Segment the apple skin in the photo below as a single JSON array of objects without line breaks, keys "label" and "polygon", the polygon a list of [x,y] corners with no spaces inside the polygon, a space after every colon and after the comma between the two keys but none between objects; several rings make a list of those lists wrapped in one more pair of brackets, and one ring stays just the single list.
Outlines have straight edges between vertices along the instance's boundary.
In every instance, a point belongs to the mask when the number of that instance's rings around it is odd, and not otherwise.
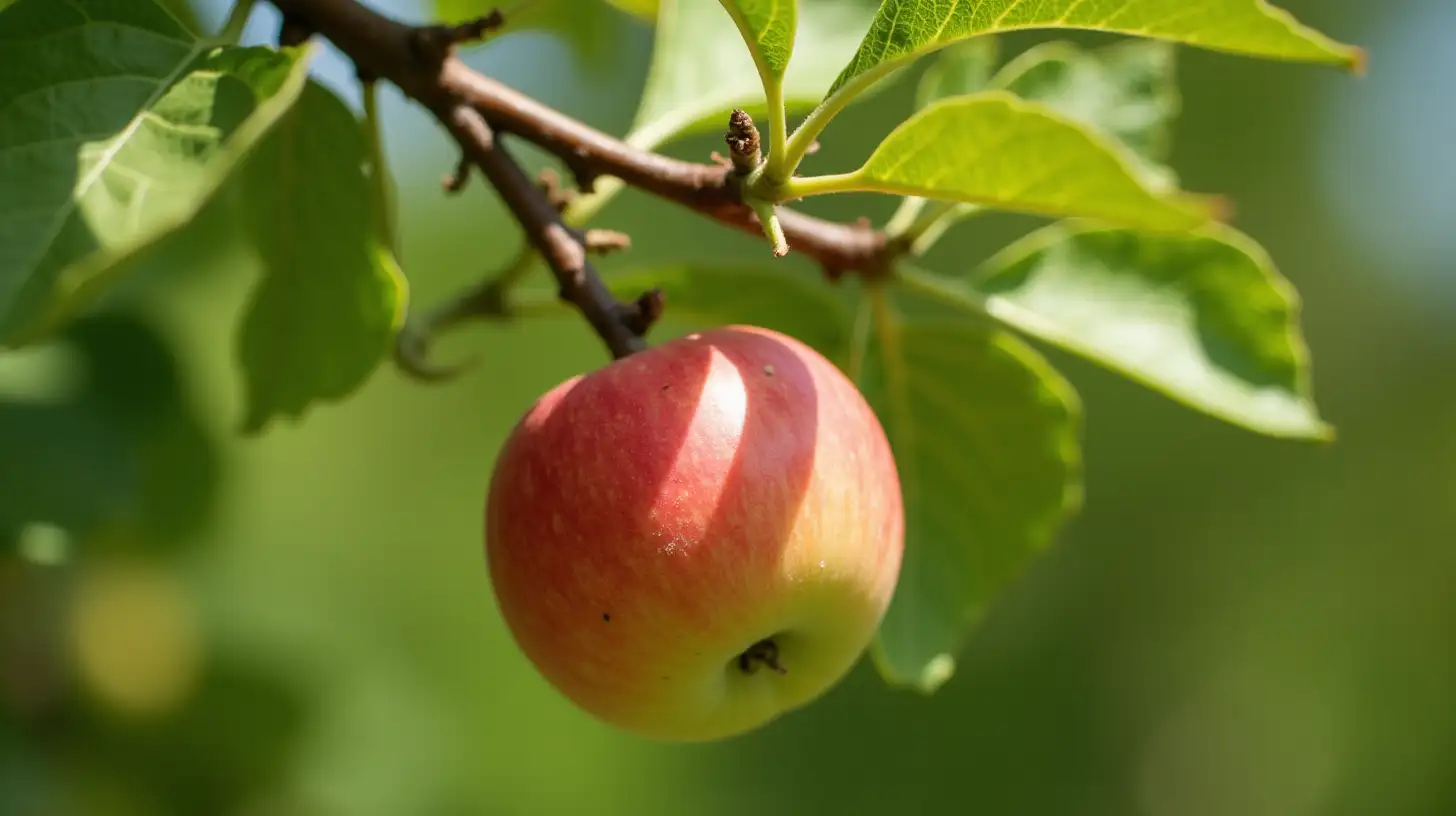
[{"label": "apple skin", "polygon": [[[731,326],[679,337],[562,383],[541,397],[514,428],[497,459],[486,501],[486,558],[497,604],[517,645],[549,683],[580,708],[619,729],[659,740],[707,742],[749,732],[820,696],[847,674],[869,644],[895,591],[903,555],[904,525],[900,479],[884,430],[856,386],[831,362],[792,337],[761,328]],[[777,649],[777,668],[741,656],[766,639]]]}]

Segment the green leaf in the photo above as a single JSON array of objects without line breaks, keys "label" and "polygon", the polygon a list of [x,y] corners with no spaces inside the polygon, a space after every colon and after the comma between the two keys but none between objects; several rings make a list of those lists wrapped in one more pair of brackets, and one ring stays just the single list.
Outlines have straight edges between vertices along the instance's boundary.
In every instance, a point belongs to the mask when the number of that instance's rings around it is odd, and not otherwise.
[{"label": "green leaf", "polygon": [[886,681],[932,692],[954,672],[954,655],[1000,593],[1052,539],[1062,523],[1081,504],[1080,404],[1073,389],[1034,351],[1012,335],[970,322],[918,321],[909,310],[887,302],[877,310],[859,384],[886,427],[900,472],[906,507],[906,548],[898,588],[870,652]]},{"label": "green leaf", "polygon": [[[627,141],[644,148],[653,148],[685,135],[726,127],[728,112],[740,107],[762,121],[768,110],[763,86],[754,61],[728,12],[718,3],[695,0],[662,0],[659,8],[654,53],[642,98]],[[834,79],[834,67],[852,54],[874,11],[864,0],[798,0],[796,39],[791,41],[795,57],[784,70],[782,91],[788,112],[811,110]],[[787,0],[764,0],[743,6],[765,7],[787,5]]]},{"label": "green leaf", "polygon": [[298,418],[315,402],[340,400],[362,386],[385,357],[405,312],[405,283],[392,254],[379,242],[369,180],[364,172],[366,144],[362,127],[336,95],[310,81],[296,105],[250,159],[238,191],[238,204],[265,272],[254,294],[239,335],[239,353],[247,388],[247,407],[243,432],[258,433],[276,416]]},{"label": "green leaf", "polygon": [[0,75],[0,189],[8,194],[0,201],[0,343],[17,345],[37,339],[104,289],[126,258],[185,226],[215,195],[238,162],[293,103],[307,74],[307,50],[219,47],[197,39],[154,2],[117,3],[104,0],[22,0],[0,14],[0,38],[10,71]]},{"label": "green leaf", "polygon": [[856,189],[964,202],[1010,211],[1059,217],[1078,216],[1153,230],[1187,230],[1207,222],[1215,213],[1208,200],[1183,193],[1157,193],[1139,180],[1139,171],[1127,149],[1106,136],[1044,106],[1017,98],[1006,91],[989,91],[941,100],[921,110],[891,132],[861,168],[845,177],[823,177],[840,189]]},{"label": "green leaf", "polygon": [[[918,110],[942,99],[970,94],[983,90],[989,82],[999,56],[999,40],[993,36],[984,36],[961,42],[942,50],[924,73],[916,89],[914,109]],[[976,205],[961,203],[945,206],[933,206],[926,215],[927,200],[916,196],[905,196],[896,212],[885,226],[886,232],[895,238],[911,238],[911,253],[919,254],[932,246],[951,225],[975,213],[980,208]]]},{"label": "green leaf", "polygon": [[1165,42],[1132,40],[1093,50],[1083,49],[1070,42],[1050,42],[1028,50],[1006,65],[991,81],[991,86],[1008,90],[1022,98],[1036,102],[1109,135],[1130,148],[1142,171],[1143,180],[1156,190],[1171,190],[1177,186],[1177,176],[1163,164],[1171,150],[1172,124],[1181,110],[1181,100],[1175,80],[1175,47]]},{"label": "green leaf", "polygon": [[604,0],[602,1],[635,17],[645,20],[655,20],[659,5],[658,0]]},{"label": "green leaf", "polygon": [[765,83],[781,78],[787,70],[795,45],[797,0],[720,0],[722,6],[728,12],[747,44],[757,67]]},{"label": "green leaf", "polygon": [[639,269],[605,276],[605,282],[615,295],[629,300],[652,288],[661,288],[666,298],[669,320],[707,326],[747,323],[794,336],[841,365],[848,347],[849,319],[846,305],[819,281],[791,274],[778,267],[736,265],[731,267],[685,266]]},{"label": "green leaf", "polygon": [[154,551],[192,542],[215,505],[219,461],[217,448],[187,397],[176,355],[155,326],[133,314],[103,313],[76,320],[55,337],[53,346],[38,345],[24,355],[59,348],[73,352],[79,367],[76,387],[63,394],[32,398],[0,398],[0,504],[0,541],[17,535],[30,524],[42,523],[60,528],[89,546],[141,545]]},{"label": "green leaf", "polygon": [[917,110],[941,99],[974,93],[985,89],[991,80],[999,55],[999,40],[993,36],[982,36],[959,42],[940,51],[921,77],[916,89],[915,106]]},{"label": "green leaf", "polygon": [[1082,29],[1151,38],[1245,56],[1339,65],[1358,71],[1363,65],[1363,51],[1337,42],[1297,22],[1289,13],[1271,6],[1266,0],[1153,0],[1042,0],[1033,3],[1022,0],[884,0],[857,51],[836,79],[825,98],[855,94],[917,58],[958,41],[982,34],[1040,28]]},{"label": "green leaf", "polygon": [[959,281],[922,276],[917,281],[968,308],[985,311],[1010,326],[1118,372],[1188,406],[1242,427],[1276,437],[1330,439],[1334,431],[1319,418],[1312,393],[1309,354],[1299,329],[1299,300],[1260,245],[1229,227],[1212,227],[1192,235],[1159,235],[1067,223],[1033,233],[986,262],[973,276]]}]

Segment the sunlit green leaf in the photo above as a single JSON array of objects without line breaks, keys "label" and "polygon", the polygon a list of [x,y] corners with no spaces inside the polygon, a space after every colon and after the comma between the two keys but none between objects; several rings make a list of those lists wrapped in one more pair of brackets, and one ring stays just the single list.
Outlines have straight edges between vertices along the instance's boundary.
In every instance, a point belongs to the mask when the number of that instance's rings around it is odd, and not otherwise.
[{"label": "sunlit green leaf", "polygon": [[1127,149],[1110,138],[1044,106],[1016,98],[1003,90],[940,100],[923,109],[892,131],[851,179],[854,188],[904,195],[957,201],[1011,211],[1060,217],[1077,216],[1154,230],[1182,230],[1197,227],[1215,214],[1209,201],[1179,193],[1158,193],[1144,184]]},{"label": "sunlit green leaf", "polygon": [[659,5],[658,0],[602,0],[605,2],[632,15],[645,20],[651,20],[655,18]]},{"label": "sunlit green leaf", "polygon": [[1291,15],[1262,0],[1044,0],[1033,2],[1023,0],[884,0],[853,58],[849,60],[826,96],[856,93],[918,57],[975,35],[1034,28],[1061,28],[1090,30],[1152,38],[1245,56],[1332,64],[1358,69],[1364,59],[1361,50],[1337,42],[1297,22]]},{"label": "sunlit green leaf", "polygon": [[999,57],[999,39],[988,35],[959,42],[940,51],[921,77],[916,90],[916,109],[923,108],[938,100],[950,97],[971,94],[985,89],[990,81]]},{"label": "sunlit green leaf", "polygon": [[1012,327],[1105,366],[1193,408],[1254,431],[1281,437],[1325,439],[1334,433],[1318,416],[1312,392],[1309,355],[1299,328],[1299,301],[1294,290],[1255,241],[1227,227],[1213,227],[1190,235],[1161,235],[1062,223],[1036,232],[992,258],[975,274],[959,281],[921,275],[916,280],[973,310],[984,310]]},{"label": "sunlit green leaf", "polygon": [[[971,94],[983,90],[990,80],[999,56],[999,40],[993,36],[983,36],[960,42],[940,51],[922,76],[916,88],[915,106],[917,110],[945,98]],[[912,230],[916,236],[912,250],[918,253],[933,244],[955,223],[979,210],[980,206],[964,203],[934,207],[926,212],[929,201],[918,196],[905,196],[900,207],[884,228],[897,238]],[[922,227],[925,222],[934,226]]]},{"label": "sunlit green leaf", "polygon": [[1175,47],[1165,42],[1132,40],[1093,50],[1083,49],[1069,42],[1053,42],[1031,48],[1009,63],[991,80],[991,87],[1003,88],[1103,132],[1130,148],[1143,170],[1143,179],[1156,189],[1172,189],[1178,183],[1172,171],[1161,164],[1170,155],[1172,124],[1182,107],[1174,72]]},{"label": "sunlit green leaf", "polygon": [[871,651],[886,680],[931,692],[953,673],[955,655],[996,598],[1036,554],[1050,542],[1066,516],[1081,505],[1080,405],[1074,391],[1038,354],[1012,335],[969,322],[915,321],[891,304],[875,319],[859,383],[887,429],[901,477],[906,509],[906,549],[898,588]]},{"label": "sunlit green leaf", "polygon": [[307,53],[300,49],[209,47],[153,2],[116,3],[99,0],[22,0],[0,14],[0,47],[5,52],[0,87],[0,343],[17,344],[38,337],[104,287],[123,258],[183,227],[218,191],[231,170],[294,101],[306,75]]},{"label": "sunlit green leaf", "polygon": [[[762,121],[766,112],[765,93],[752,57],[728,12],[717,2],[693,0],[661,0],[653,60],[629,140],[642,147],[655,147],[685,134],[726,127],[728,112],[740,107]],[[875,10],[868,0],[798,0],[797,28],[793,58],[784,74],[783,93],[789,112],[811,110],[834,79],[835,68],[852,54]]]},{"label": "sunlit green leaf", "polygon": [[781,77],[787,69],[794,49],[796,29],[797,0],[720,0],[721,4],[728,12],[739,29],[761,74],[767,79]]},{"label": "sunlit green leaf", "polygon": [[238,201],[263,267],[263,278],[251,301],[239,336],[239,352],[247,386],[246,432],[258,432],[275,417],[300,417],[313,403],[341,399],[361,387],[385,357],[406,309],[403,277],[389,251],[378,242],[369,182],[363,170],[367,150],[361,127],[341,101],[323,86],[310,82],[294,108],[250,159]]}]

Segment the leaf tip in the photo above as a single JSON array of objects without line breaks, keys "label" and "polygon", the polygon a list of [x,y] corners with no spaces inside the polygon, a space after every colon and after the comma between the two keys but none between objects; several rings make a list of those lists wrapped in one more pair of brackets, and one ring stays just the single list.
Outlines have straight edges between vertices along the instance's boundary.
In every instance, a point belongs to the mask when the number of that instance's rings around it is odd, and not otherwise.
[{"label": "leaf tip", "polygon": [[1368,66],[1368,51],[1364,48],[1350,45],[1347,49],[1348,58],[1347,63],[1347,68],[1352,75],[1363,78],[1367,74]]},{"label": "leaf tip", "polygon": [[932,696],[955,675],[956,659],[949,653],[942,652],[929,659],[915,671],[906,671],[904,667],[895,664],[886,654],[882,632],[877,636],[870,649],[871,661],[883,681],[892,688],[912,690],[924,696]]},{"label": "leaf tip", "polygon": [[246,406],[243,418],[235,425],[235,431],[238,436],[247,440],[256,440],[265,435],[280,419],[297,420],[301,418],[304,409],[291,409],[280,406],[270,406],[260,401],[250,400]]},{"label": "leaf tip", "polygon": [[934,694],[948,681],[953,677],[956,667],[955,659],[949,654],[941,653],[927,662],[913,682],[914,688],[923,695],[929,696]]},{"label": "leaf tip", "polygon": [[1233,220],[1237,212],[1237,208],[1234,201],[1230,196],[1215,194],[1201,196],[1204,205],[1212,221],[1225,224]]},{"label": "leaf tip", "polygon": [[264,431],[270,422],[270,417],[264,412],[254,409],[250,409],[245,418],[236,425],[236,434],[245,439],[256,439],[262,436]]}]

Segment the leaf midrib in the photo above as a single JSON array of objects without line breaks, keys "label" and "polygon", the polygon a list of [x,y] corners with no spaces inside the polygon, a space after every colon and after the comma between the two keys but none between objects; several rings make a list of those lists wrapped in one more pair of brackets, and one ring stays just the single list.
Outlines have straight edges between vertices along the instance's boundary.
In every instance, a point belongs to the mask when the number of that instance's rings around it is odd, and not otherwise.
[{"label": "leaf midrib", "polygon": [[[53,249],[57,238],[64,226],[76,212],[82,199],[107,170],[111,163],[140,127],[146,114],[177,81],[194,61],[209,48],[221,44],[210,39],[198,39],[172,70],[158,81],[155,88],[125,127],[112,138],[111,143],[88,172],[79,180],[70,197],[59,209],[38,252],[19,267],[26,273],[33,273],[37,266]],[[84,26],[67,31],[75,31],[88,25],[98,25],[88,17]],[[169,42],[181,43],[184,41],[158,36]],[[86,11],[77,7],[84,16]]]},{"label": "leaf midrib", "polygon": [[[821,102],[820,107],[843,107],[836,101],[842,97],[852,98],[884,77],[910,62],[929,55],[957,41],[963,41],[986,35],[1048,30],[1083,31],[1096,33],[1115,33],[1121,36],[1137,37],[1176,44],[1184,43],[1198,47],[1206,47],[1193,38],[1182,40],[1151,34],[1148,26],[1129,27],[1110,32],[1111,22],[1128,8],[1123,6],[1097,24],[1067,24],[1066,19],[1084,0],[1077,0],[1054,22],[1037,23],[1006,26],[1000,24],[1005,14],[991,25],[950,42],[940,41],[946,26],[961,2],[957,0],[952,5],[952,13],[943,20],[935,38],[928,41],[922,49],[912,49],[890,60],[884,59],[889,50],[889,39],[887,38],[879,56],[873,65],[858,72],[846,79],[836,81],[837,87]],[[900,12],[905,4],[896,6],[896,16],[891,23],[898,22]],[[1012,4],[1012,8],[1019,5],[1019,1]],[[1185,5],[1183,12],[1191,10]],[[857,54],[854,62],[860,62]],[[1169,16],[1176,20],[1176,14]]]}]

